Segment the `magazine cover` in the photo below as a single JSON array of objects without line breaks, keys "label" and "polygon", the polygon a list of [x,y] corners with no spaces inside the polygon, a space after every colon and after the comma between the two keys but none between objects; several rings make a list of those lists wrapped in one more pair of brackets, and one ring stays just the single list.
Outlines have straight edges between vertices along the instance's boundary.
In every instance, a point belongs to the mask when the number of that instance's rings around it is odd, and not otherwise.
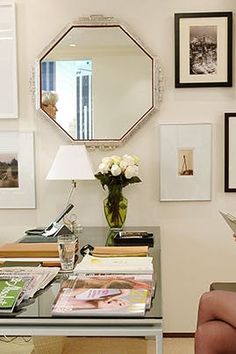
[{"label": "magazine cover", "polygon": [[153,281],[152,275],[148,274],[113,274],[80,274],[76,276],[71,276],[66,280],[62,283],[62,288],[102,288],[125,289],[143,289],[147,290],[146,308],[149,309],[151,306],[151,301],[154,294],[155,287]]},{"label": "magazine cover", "polygon": [[0,313],[3,312],[8,312],[8,313],[12,312],[19,297],[23,289],[25,284],[23,280],[18,278],[13,278],[9,279],[0,279]]},{"label": "magazine cover", "polygon": [[59,293],[52,308],[52,316],[68,316],[66,317],[74,316],[80,317],[87,316],[106,316],[115,317],[119,316],[122,317],[137,317],[144,316],[145,312],[146,304],[147,290],[141,289],[112,289],[92,288],[88,289],[84,288],[62,288]]}]

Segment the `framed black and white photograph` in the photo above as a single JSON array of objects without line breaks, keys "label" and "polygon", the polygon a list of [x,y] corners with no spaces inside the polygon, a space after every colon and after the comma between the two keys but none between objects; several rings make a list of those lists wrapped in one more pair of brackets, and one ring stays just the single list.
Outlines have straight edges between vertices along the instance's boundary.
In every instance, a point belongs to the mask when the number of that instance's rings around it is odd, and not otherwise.
[{"label": "framed black and white photograph", "polygon": [[212,150],[212,126],[207,122],[202,124],[160,124],[160,201],[184,201],[211,200]]},{"label": "framed black and white photograph", "polygon": [[236,161],[235,157],[236,145],[236,113],[225,113],[224,130],[224,137],[225,137],[224,141],[225,149],[224,153],[225,157],[225,162],[224,166],[225,170],[224,177],[224,188],[225,192],[236,192]]},{"label": "framed black and white photograph", "polygon": [[204,12],[202,13],[179,13],[175,14],[175,88],[188,87],[213,87],[232,86],[232,12]]},{"label": "framed black and white photograph", "polygon": [[0,134],[0,209],[21,208],[35,208],[35,185],[34,162],[34,148],[33,133],[27,132],[26,133],[13,131],[2,131]]}]

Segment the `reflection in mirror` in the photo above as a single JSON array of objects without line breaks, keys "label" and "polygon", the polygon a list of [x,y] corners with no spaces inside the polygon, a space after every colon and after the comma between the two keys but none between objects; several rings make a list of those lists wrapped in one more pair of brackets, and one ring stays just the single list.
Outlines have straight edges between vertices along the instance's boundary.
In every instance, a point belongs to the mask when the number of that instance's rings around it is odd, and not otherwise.
[{"label": "reflection in mirror", "polygon": [[56,105],[58,100],[58,96],[56,92],[52,91],[42,91],[42,108],[52,119],[56,119],[57,107]]},{"label": "reflection in mirror", "polygon": [[[40,107],[72,140],[89,142],[93,144],[119,142],[125,139],[144,119],[155,107],[155,96],[154,57],[129,33],[120,24],[104,24],[104,19],[101,24],[93,23],[72,25],[49,46],[39,60],[40,68]],[[52,93],[55,97],[54,101],[47,105],[47,99]]]}]

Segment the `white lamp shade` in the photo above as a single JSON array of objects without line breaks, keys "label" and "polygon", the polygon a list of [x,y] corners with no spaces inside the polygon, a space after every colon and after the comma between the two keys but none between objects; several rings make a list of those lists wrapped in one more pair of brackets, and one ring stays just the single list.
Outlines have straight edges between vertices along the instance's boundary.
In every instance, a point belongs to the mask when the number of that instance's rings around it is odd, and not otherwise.
[{"label": "white lamp shade", "polygon": [[55,158],[46,178],[48,180],[90,180],[95,179],[94,175],[89,158],[85,145],[63,145],[59,147]]}]

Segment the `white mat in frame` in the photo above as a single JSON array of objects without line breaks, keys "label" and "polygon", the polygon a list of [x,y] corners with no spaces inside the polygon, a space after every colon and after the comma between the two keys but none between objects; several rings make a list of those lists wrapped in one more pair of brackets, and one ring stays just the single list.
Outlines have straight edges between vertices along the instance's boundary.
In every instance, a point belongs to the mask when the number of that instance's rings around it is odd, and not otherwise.
[{"label": "white mat in frame", "polygon": [[212,125],[208,123],[198,124],[159,124],[160,140],[160,201],[178,201],[211,200],[212,150]]}]

